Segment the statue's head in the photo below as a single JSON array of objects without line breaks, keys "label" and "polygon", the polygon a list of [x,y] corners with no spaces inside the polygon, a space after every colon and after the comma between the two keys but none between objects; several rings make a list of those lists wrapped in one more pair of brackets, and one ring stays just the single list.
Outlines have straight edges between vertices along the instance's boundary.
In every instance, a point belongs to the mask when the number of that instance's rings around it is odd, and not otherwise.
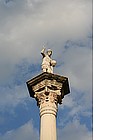
[{"label": "statue's head", "polygon": [[53,50],[49,49],[47,51],[48,56],[51,56],[52,55],[52,51]]}]

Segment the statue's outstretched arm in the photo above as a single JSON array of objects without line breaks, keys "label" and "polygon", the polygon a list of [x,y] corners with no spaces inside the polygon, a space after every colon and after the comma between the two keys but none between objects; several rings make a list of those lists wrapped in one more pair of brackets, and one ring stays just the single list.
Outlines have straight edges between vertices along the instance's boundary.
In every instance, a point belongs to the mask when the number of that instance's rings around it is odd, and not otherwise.
[{"label": "statue's outstretched arm", "polygon": [[41,53],[43,56],[44,58],[46,56],[45,52],[45,48],[43,48],[41,52]]}]

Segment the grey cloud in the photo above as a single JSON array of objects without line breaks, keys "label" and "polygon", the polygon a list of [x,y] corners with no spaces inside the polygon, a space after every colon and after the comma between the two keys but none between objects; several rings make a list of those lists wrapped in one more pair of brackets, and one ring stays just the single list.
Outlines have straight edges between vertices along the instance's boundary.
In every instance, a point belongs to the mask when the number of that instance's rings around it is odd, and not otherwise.
[{"label": "grey cloud", "polygon": [[[80,111],[81,112],[91,107],[92,95],[92,56],[91,43],[92,41],[88,39],[88,35],[92,33],[92,0],[76,0],[72,1],[66,0],[55,1],[44,0],[40,1],[36,0],[13,0],[6,4],[2,1],[0,1],[0,21],[0,85],[13,83],[13,75],[17,75],[23,71],[16,66],[20,64],[22,65],[22,62],[25,58],[27,62],[27,69],[22,68],[24,71],[28,70],[28,66],[32,64],[37,64],[41,63],[41,57],[40,53],[42,46],[48,42],[48,47],[53,50],[53,56],[59,63],[64,63],[53,70],[62,75],[68,76],[70,80],[70,84],[71,88],[75,90],[79,94],[73,95],[76,93],[71,93],[71,97],[68,97],[69,103],[64,101],[64,105],[71,108],[70,114],[72,115]],[[26,91],[26,87],[22,85],[15,85],[11,84],[14,86],[10,88],[6,87],[1,88],[2,101],[0,101],[1,108],[4,108],[12,106],[13,108],[19,104],[25,102],[28,96]],[[69,48],[65,48],[66,42],[69,40],[75,44],[69,44]],[[22,82],[23,78],[22,76],[18,76]],[[83,102],[87,104],[83,108],[82,106]],[[74,104],[78,106],[74,110],[73,108]],[[80,91],[85,94],[81,96]],[[80,95],[80,100],[77,100]],[[33,73],[29,72],[31,76]],[[73,106],[69,105],[72,103]]]},{"label": "grey cloud", "polygon": [[85,125],[80,124],[78,120],[73,120],[75,121],[71,122],[64,127],[63,129],[59,129],[58,132],[58,140],[92,140],[92,132],[87,129]]},{"label": "grey cloud", "polygon": [[21,60],[26,58],[30,63],[35,63],[40,61],[40,57],[39,53],[44,43],[49,42],[49,46],[55,51],[56,58],[63,54],[62,53],[64,49],[65,42],[68,40],[82,40],[86,38],[92,28],[92,0],[83,0],[67,1],[69,0],[54,1],[42,0],[41,2],[37,0],[26,0],[24,1],[14,0],[6,3],[13,3],[13,5],[4,5],[4,1],[0,1],[0,31],[1,29],[0,36],[0,68],[1,74],[0,72],[1,82],[5,79],[10,76],[15,69],[14,68],[16,64],[20,63]]},{"label": "grey cloud", "polygon": [[32,121],[30,121],[28,122],[19,128],[12,130],[11,130],[7,132],[3,135],[0,135],[0,139],[3,140],[11,140],[9,139],[14,140],[38,140],[39,138],[38,132],[37,131],[33,126]]},{"label": "grey cloud", "polygon": [[26,104],[26,102],[28,99],[28,95],[26,89],[26,87],[22,85],[14,85],[14,86],[13,88],[11,84],[11,87],[0,87],[0,93],[2,97],[1,99],[0,97],[0,108],[1,112],[4,111],[8,111],[10,107],[11,112],[14,108],[14,107],[18,105],[19,104]]},{"label": "grey cloud", "polygon": [[[67,140],[65,139],[70,140],[74,139],[79,140],[92,140],[92,132],[87,129],[85,125],[80,124],[78,120],[74,120],[74,121],[67,124],[64,128],[60,129],[58,129],[58,140]],[[3,140],[11,140],[9,139],[16,140],[37,140],[39,139],[39,135],[37,130],[33,127],[32,121],[30,119],[30,121],[20,127],[19,128],[8,131],[3,135],[0,135],[0,139]]]},{"label": "grey cloud", "polygon": [[66,50],[60,58],[63,63],[63,65],[61,67],[57,68],[57,72],[68,76],[68,78],[69,76],[71,81],[70,83],[73,88],[77,89],[82,92],[87,91],[91,92],[92,84],[92,50],[90,48],[86,47],[80,47],[76,45],[72,45],[74,46],[70,46],[70,48]]}]

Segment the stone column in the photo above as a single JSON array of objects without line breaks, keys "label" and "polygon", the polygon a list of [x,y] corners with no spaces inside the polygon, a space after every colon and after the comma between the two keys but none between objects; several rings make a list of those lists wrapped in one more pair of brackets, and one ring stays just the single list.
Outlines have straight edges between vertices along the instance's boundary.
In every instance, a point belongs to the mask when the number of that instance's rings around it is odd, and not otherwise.
[{"label": "stone column", "polygon": [[58,106],[57,92],[56,94],[55,91],[49,91],[43,90],[45,91],[35,92],[35,95],[34,95],[37,101],[38,107],[39,105],[40,113],[40,140],[56,140],[56,118]]},{"label": "stone column", "polygon": [[31,97],[35,98],[37,102],[37,104],[40,110],[40,140],[57,140],[56,127],[56,119],[58,107],[58,104],[62,104],[62,100],[66,94],[67,94],[71,91],[69,91],[68,79],[69,78],[58,75],[45,72],[43,72],[43,73],[35,77],[27,82],[27,86]]}]

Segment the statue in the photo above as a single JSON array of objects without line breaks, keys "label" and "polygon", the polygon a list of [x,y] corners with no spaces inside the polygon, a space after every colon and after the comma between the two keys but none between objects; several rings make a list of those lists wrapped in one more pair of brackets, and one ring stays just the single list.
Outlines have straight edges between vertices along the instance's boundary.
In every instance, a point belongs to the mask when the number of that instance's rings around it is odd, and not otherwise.
[{"label": "statue", "polygon": [[46,54],[45,49],[44,47],[41,52],[42,56],[43,56],[42,61],[42,71],[44,72],[53,73],[53,67],[56,65],[56,61],[51,59],[52,51],[51,49],[48,49]]}]

